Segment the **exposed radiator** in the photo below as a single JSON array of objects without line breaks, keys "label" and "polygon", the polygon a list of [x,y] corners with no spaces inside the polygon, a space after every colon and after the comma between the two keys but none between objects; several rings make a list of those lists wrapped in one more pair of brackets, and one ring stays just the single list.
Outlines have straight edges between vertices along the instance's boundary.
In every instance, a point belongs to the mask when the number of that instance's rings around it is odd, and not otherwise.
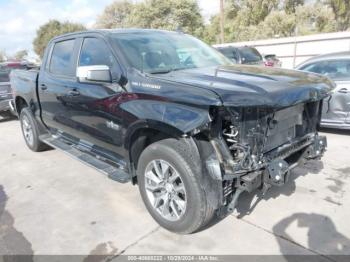
[{"label": "exposed radiator", "polygon": [[302,125],[303,116],[304,104],[298,104],[298,105],[278,111],[275,113],[273,121],[271,121],[267,134],[267,140],[264,148],[264,152],[267,152],[288,142],[296,138],[296,125]]}]

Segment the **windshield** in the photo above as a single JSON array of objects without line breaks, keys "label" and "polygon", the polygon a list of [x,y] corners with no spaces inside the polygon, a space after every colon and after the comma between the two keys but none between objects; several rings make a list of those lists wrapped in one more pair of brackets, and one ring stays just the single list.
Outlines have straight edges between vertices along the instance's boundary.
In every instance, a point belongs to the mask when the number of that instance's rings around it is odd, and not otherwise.
[{"label": "windshield", "polygon": [[118,46],[132,67],[144,72],[151,73],[166,73],[175,70],[216,66],[223,65],[229,65],[233,63],[217,51],[194,37],[182,33],[170,32],[156,32],[151,32],[119,33],[112,34],[112,39]]},{"label": "windshield", "polygon": [[254,48],[250,47],[240,47],[239,50],[241,55],[242,61],[242,63],[249,63],[262,61],[262,57],[258,51]]},{"label": "windshield", "polygon": [[350,80],[350,60],[332,60],[328,61],[316,62],[302,67],[299,69],[307,71],[324,75],[334,80]]}]

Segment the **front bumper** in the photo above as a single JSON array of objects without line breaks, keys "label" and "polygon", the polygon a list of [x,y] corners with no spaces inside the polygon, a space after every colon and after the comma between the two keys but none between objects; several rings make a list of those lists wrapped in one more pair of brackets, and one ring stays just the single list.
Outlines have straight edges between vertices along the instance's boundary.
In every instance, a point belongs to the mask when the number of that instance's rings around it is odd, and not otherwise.
[{"label": "front bumper", "polygon": [[266,161],[247,173],[234,177],[234,184],[235,190],[226,207],[229,212],[231,212],[235,209],[239,195],[245,191],[252,192],[260,187],[263,191],[264,195],[271,186],[282,186],[287,182],[290,175],[291,170],[307,160],[314,159],[320,159],[326,150],[327,144],[327,138],[323,136],[314,135],[305,137],[294,142],[276,149],[267,156]]},{"label": "front bumper", "polygon": [[315,159],[320,159],[323,155],[326,149],[327,145],[327,138],[324,136],[315,136],[310,142],[307,146],[302,147],[297,151],[293,152],[293,154],[300,153],[295,158],[290,159],[291,154],[284,158],[277,158],[271,161],[267,166],[264,172],[263,177],[263,182],[269,185],[280,186],[284,184],[288,181],[290,170],[296,167],[302,162],[306,160]]},{"label": "front bumper", "polygon": [[[288,181],[290,170],[294,168],[306,160],[315,159],[320,159],[323,155],[326,149],[327,145],[327,138],[324,136],[320,136],[316,135],[312,137],[308,137],[294,143],[285,148],[282,147],[277,149],[274,153],[278,153],[280,154],[273,154],[273,156],[277,156],[266,163],[266,167],[254,172],[261,172],[263,183],[275,186],[280,186],[284,184]],[[240,177],[244,180],[244,176]],[[249,188],[251,192],[253,188]]]}]

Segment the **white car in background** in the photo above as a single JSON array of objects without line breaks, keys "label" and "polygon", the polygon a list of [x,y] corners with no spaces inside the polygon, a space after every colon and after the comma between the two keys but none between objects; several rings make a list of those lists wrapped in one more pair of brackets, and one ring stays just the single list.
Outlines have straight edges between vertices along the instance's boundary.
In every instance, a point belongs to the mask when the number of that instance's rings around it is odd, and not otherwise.
[{"label": "white car in background", "polygon": [[314,57],[300,64],[296,69],[315,73],[327,76],[336,83],[336,88],[332,96],[323,102],[323,109],[322,113],[321,126],[330,128],[349,129],[350,131],[350,52],[342,52],[338,53],[333,53]]}]

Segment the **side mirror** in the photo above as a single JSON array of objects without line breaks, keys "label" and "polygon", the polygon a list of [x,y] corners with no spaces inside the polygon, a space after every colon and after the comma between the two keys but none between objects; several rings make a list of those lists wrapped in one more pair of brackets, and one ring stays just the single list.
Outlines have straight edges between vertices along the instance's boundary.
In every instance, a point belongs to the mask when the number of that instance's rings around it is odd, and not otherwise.
[{"label": "side mirror", "polygon": [[76,75],[79,81],[79,82],[86,83],[103,82],[107,83],[111,83],[112,81],[111,73],[109,67],[105,65],[95,65],[91,66],[80,66],[77,68]]}]

